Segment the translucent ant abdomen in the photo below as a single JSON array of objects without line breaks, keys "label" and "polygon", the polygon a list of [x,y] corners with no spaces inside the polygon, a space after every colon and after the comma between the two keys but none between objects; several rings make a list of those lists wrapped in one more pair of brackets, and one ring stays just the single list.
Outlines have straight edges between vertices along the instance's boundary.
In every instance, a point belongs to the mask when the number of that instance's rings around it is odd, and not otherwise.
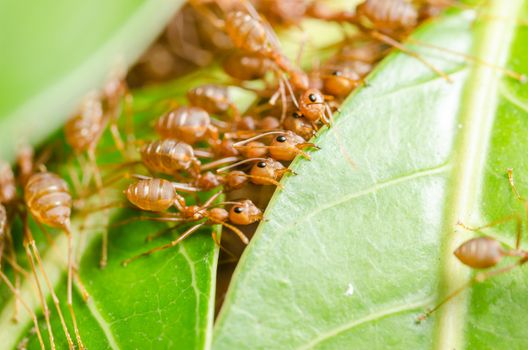
[{"label": "translucent ant abdomen", "polygon": [[199,175],[200,169],[200,162],[195,155],[192,147],[184,142],[172,139],[165,139],[161,140],[156,140],[148,143],[143,146],[140,151],[141,157],[145,166],[155,172],[172,175],[176,175],[183,170],[187,171],[193,176]]},{"label": "translucent ant abdomen", "polygon": [[211,123],[211,119],[208,113],[200,107],[189,107],[183,106],[170,111],[158,119],[155,127],[160,136],[167,138],[175,138],[192,145],[198,141],[208,137],[214,139],[218,139],[218,132],[215,127]]},{"label": "translucent ant abdomen", "polygon": [[25,187],[24,196],[27,207],[38,221],[52,227],[59,228],[69,231],[72,202],[72,198],[66,182],[57,175],[49,172],[43,172],[35,174],[30,177]]}]

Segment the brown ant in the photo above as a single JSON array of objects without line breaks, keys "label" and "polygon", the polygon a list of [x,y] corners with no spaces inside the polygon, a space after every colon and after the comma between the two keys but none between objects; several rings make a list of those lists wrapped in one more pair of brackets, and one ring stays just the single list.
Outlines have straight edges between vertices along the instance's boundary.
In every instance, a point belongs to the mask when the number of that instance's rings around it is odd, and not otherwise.
[{"label": "brown ant", "polygon": [[[245,200],[238,202],[224,202],[216,205],[229,204],[235,204],[229,212],[221,208],[211,208],[214,201],[223,193],[219,192],[210,197],[202,206],[193,205],[187,206],[183,197],[177,194],[171,182],[163,179],[144,179],[132,184],[125,191],[128,200],[140,209],[158,213],[160,217],[140,217],[139,219],[167,222],[191,222],[202,221],[187,230],[175,240],[165,245],[157,247],[136,256],[123,261],[123,266],[141,257],[149,255],[155,252],[175,246],[193,233],[201,227],[207,224],[211,225],[219,224],[228,228],[237,234],[237,235],[246,245],[249,241],[248,238],[237,228],[227,222],[229,221],[237,225],[248,225],[262,219],[262,212],[249,200]],[[179,209],[179,213],[169,213],[165,211],[174,205]],[[218,245],[219,243],[213,233],[213,238]],[[157,195],[153,201],[153,193]]]},{"label": "brown ant", "polygon": [[204,109],[197,107],[193,107],[181,106],[166,113],[157,120],[155,127],[159,135],[164,138],[175,138],[192,145],[201,140],[208,139],[214,144],[218,139],[218,129],[212,124],[210,115]]},{"label": "brown ant", "polygon": [[[70,219],[72,203],[72,198],[66,182],[56,174],[46,171],[40,171],[30,176],[24,187],[24,201],[28,211],[38,224],[60,229],[66,234],[68,245],[68,254],[67,302],[70,312],[79,349],[84,349],[77,323],[73,307],[72,293],[73,285],[74,262]],[[70,348],[73,350],[74,346],[59,305],[59,300],[47,275],[42,264],[40,254],[28,224],[28,215],[24,213],[24,246],[32,269],[42,302],[47,323],[49,324],[49,314],[37,274],[33,257],[34,256],[40,271],[50,292]],[[53,348],[53,338],[50,327],[50,339]]]},{"label": "brown ant", "polygon": [[[236,143],[233,146],[238,149],[246,149],[249,153],[247,158],[257,158],[265,156],[268,149],[272,158],[281,161],[292,161],[298,154],[309,160],[310,156],[303,150],[307,148],[318,148],[315,144],[307,142],[301,137],[290,131],[270,131]],[[268,146],[256,141],[255,140],[272,135],[277,135]]]},{"label": "brown ant", "polygon": [[279,182],[283,175],[287,173],[295,174],[291,169],[287,168],[275,159],[271,158],[249,158],[222,168],[218,169],[216,173],[222,173],[229,169],[239,166],[246,163],[253,163],[249,172],[249,174],[244,174],[244,176],[248,177],[253,184],[260,185],[275,185],[279,187],[282,187]]},{"label": "brown ant", "polygon": [[[521,249],[522,229],[522,219],[517,215],[512,215],[503,219],[478,227],[469,227],[461,223],[457,224],[466,229],[472,231],[478,231],[498,225],[514,219],[517,221],[517,231],[514,249],[505,247],[495,239],[488,236],[484,236],[473,238],[463,243],[454,251],[454,255],[465,265],[473,269],[481,270],[495,267],[505,257],[514,257],[519,258],[513,263],[494,270],[483,272],[479,272],[468,282],[450,294],[446,297],[434,307],[418,317],[417,321],[420,322],[424,320],[446,303],[475,283],[479,283],[483,282],[489,278],[508,272],[528,262],[528,250]],[[520,196],[515,186],[513,179],[513,170],[508,168],[508,178],[512,191],[518,200],[524,203],[525,208],[528,210],[528,202]]]},{"label": "brown ant", "polygon": [[236,105],[229,99],[227,87],[213,84],[205,84],[192,89],[187,92],[187,98],[190,104],[194,106],[199,107],[211,114],[223,114],[230,110],[232,114],[232,119],[235,123],[240,119],[240,114]]}]

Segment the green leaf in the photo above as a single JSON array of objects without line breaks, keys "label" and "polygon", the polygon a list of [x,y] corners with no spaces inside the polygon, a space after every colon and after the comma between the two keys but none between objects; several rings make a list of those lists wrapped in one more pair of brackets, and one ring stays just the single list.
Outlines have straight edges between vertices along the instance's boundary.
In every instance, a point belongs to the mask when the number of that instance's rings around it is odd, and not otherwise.
[{"label": "green leaf", "polygon": [[[291,167],[298,175],[284,179],[284,190],[276,192],[265,214],[267,221],[262,223],[237,268],[216,325],[213,349],[473,349],[526,348],[527,270],[521,268],[473,286],[446,304],[424,322],[416,324],[418,316],[468,281],[472,274],[451,254],[455,248],[474,234],[456,227],[456,221],[477,226],[520,210],[506,179],[506,169],[512,167],[516,170],[520,193],[528,195],[528,163],[525,159],[528,129],[528,86],[508,78],[486,65],[462,63],[457,56],[416,46],[425,58],[450,75],[451,85],[406,54],[395,54],[386,59],[371,77],[368,86],[357,92],[345,102],[334,126],[320,134],[315,141],[323,149],[313,153],[311,161],[297,159]],[[528,73],[527,51],[528,29],[515,23],[528,19],[527,1],[488,1],[487,10],[480,21],[472,22],[472,11],[451,14],[420,29],[414,37],[426,42],[461,52],[470,52],[485,61]],[[515,235],[515,226],[506,224],[484,232],[512,246]]]},{"label": "green leaf", "polygon": [[[136,261],[125,267],[121,266],[122,261],[152,248],[168,243],[192,225],[182,227],[165,236],[147,243],[146,237],[163,229],[168,225],[146,221],[136,221],[109,229],[109,260],[105,269],[99,269],[102,227],[106,221],[104,213],[87,218],[77,212],[73,217],[73,232],[80,261],[80,279],[90,296],[87,302],[82,301],[82,291],[78,285],[74,292],[74,306],[83,342],[90,349],[165,348],[180,346],[186,349],[204,349],[210,345],[214,311],[214,302],[218,248],[210,237],[213,229],[220,235],[220,228],[207,227],[198,231],[178,246]],[[58,295],[72,336],[73,328],[66,303],[66,239],[64,233],[56,232],[53,246],[48,248],[37,226],[32,228],[43,255],[44,266]],[[157,101],[168,96],[176,96],[181,103],[184,96],[183,92],[205,80],[201,74],[194,74],[159,88],[136,92],[134,106],[139,111],[134,119],[138,128],[148,124],[152,117],[158,113]],[[37,337],[30,330],[32,324],[26,312],[21,309],[19,323],[11,322],[14,306],[13,298],[7,293],[10,299],[4,303],[0,315],[0,336],[4,349],[13,348],[25,338],[29,339],[29,349],[40,349]],[[114,163],[120,158],[113,145],[111,134],[106,132],[99,147],[98,160],[99,164]],[[68,346],[53,303],[49,299],[48,306],[51,311],[52,327],[56,345],[59,350]],[[41,308],[31,282],[26,280],[20,289],[24,299],[35,309]],[[111,223],[115,224],[139,215],[140,211],[118,209],[113,212]],[[107,202],[123,201],[122,191],[128,180],[113,186],[107,194]],[[44,317],[39,315],[40,325],[46,347],[50,347]],[[70,161],[57,168],[68,178],[68,169],[82,170]],[[21,237],[22,231],[17,225],[13,230],[14,237]],[[99,205],[99,197],[95,195],[91,197],[92,207]],[[201,201],[211,195],[203,194]],[[25,256],[21,255],[21,262],[25,261]]]},{"label": "green leaf", "polygon": [[[84,95],[90,90],[97,88],[116,71],[123,70],[137,58],[161,30],[182,3],[182,0],[115,0],[111,1],[99,0],[76,2],[65,0],[33,2],[29,4],[15,0],[5,0],[0,3],[0,22],[2,26],[0,33],[0,44],[2,51],[0,58],[0,119],[2,123],[0,130],[0,158],[11,161],[14,157],[14,151],[20,142],[38,143],[42,141],[52,132],[59,128]],[[15,134],[18,140],[12,139]]]}]

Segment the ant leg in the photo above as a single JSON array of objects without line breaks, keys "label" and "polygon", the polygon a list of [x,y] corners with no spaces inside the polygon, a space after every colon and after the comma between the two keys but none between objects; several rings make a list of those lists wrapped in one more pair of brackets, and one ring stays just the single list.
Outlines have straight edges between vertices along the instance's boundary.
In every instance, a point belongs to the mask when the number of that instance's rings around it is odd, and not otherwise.
[{"label": "ant leg", "polygon": [[219,159],[201,166],[201,171],[206,171],[217,167],[223,165],[238,161],[241,159],[238,157],[225,157],[227,158]]},{"label": "ant leg", "polygon": [[90,296],[80,277],[77,266],[76,268],[75,266],[73,270],[74,276],[77,282],[77,286],[78,286],[81,292],[83,300],[86,302],[89,298]]},{"label": "ant leg", "polygon": [[73,274],[74,262],[72,240],[72,234],[69,227],[65,227],[64,232],[67,237],[68,248],[67,246],[68,264],[67,287],[67,302],[74,328],[74,331],[79,349],[85,349],[84,345],[83,345],[78,327],[76,318],[75,313],[73,307]]},{"label": "ant leg", "polygon": [[162,236],[176,229],[177,229],[186,222],[182,222],[172,227],[168,227],[146,237],[146,242],[149,242]]},{"label": "ant leg", "polygon": [[513,214],[491,222],[481,226],[475,227],[468,226],[459,221],[456,225],[461,227],[464,229],[471,231],[477,232],[487,228],[491,228],[511,221],[516,219],[518,226],[522,221],[518,214]]},{"label": "ant leg", "polygon": [[[103,181],[96,161],[95,150],[91,147],[87,152],[93,171],[96,184],[97,191],[100,198],[101,204],[103,207],[106,205],[105,196],[103,190]],[[99,264],[102,269],[106,266],[108,257],[108,231],[104,229],[102,235],[101,254]],[[108,210],[104,210],[105,218],[108,219]]]},{"label": "ant leg", "polygon": [[201,223],[192,227],[186,231],[176,239],[167,244],[153,248],[145,252],[128,259],[127,259],[122,262],[123,266],[127,266],[130,263],[138,259],[152,254],[156,252],[164,250],[175,246],[196,231],[206,223]]},{"label": "ant leg", "polygon": [[285,187],[277,181],[273,179],[265,177],[246,174],[242,176],[252,179],[261,180],[266,180],[264,181],[269,182],[270,185],[274,185],[278,187],[279,189],[283,189]]},{"label": "ant leg", "polygon": [[241,230],[234,226],[225,222],[222,222],[221,225],[226,227],[233,231],[240,239],[243,243],[247,245],[249,243],[249,239]]},{"label": "ant leg", "polygon": [[[40,329],[37,318],[35,314],[31,309],[27,303],[23,300],[19,292],[18,288],[12,285],[12,284],[4,273],[0,271],[0,277],[8,287],[14,295],[16,300],[21,303],[21,304],[28,313],[32,319],[34,324],[38,339],[42,350],[46,350]],[[52,348],[55,348],[52,335],[50,338]],[[51,328],[48,329],[51,335]],[[49,327],[49,324],[46,325]]]},{"label": "ant leg", "polygon": [[452,83],[451,78],[445,73],[423,58],[422,56],[406,47],[402,44],[394,39],[386,35],[376,31],[371,32],[372,37],[386,44],[396,48],[401,51],[418,60],[428,67],[434,72],[447,81],[447,82]]},{"label": "ant leg", "polygon": [[521,197],[515,185],[513,175],[513,170],[512,168],[508,168],[507,171],[508,180],[513,193],[519,201],[523,201],[524,203],[525,199],[522,197]]},{"label": "ant leg", "polygon": [[442,306],[451,300],[465,290],[474,284],[483,282],[488,279],[495,276],[508,272],[517,267],[522,265],[528,261],[528,258],[521,258],[516,262],[512,264],[496,270],[485,272],[479,272],[469,281],[451,293],[442,300],[432,308],[428,310],[417,318],[418,323],[427,319],[430,315],[438,310]]},{"label": "ant leg", "polygon": [[[38,294],[42,307],[45,320],[48,330],[50,345],[52,349],[56,349],[54,341],[54,337],[51,326],[50,319],[50,312],[44,296],[43,290],[38,276],[33,255],[32,256],[30,245],[32,244],[26,238],[24,241],[24,246],[25,250],[32,272],[35,282],[37,288]],[[63,324],[69,347],[69,349],[73,349],[73,344],[66,327],[65,329]]]},{"label": "ant leg", "polygon": [[115,145],[119,152],[126,158],[127,158],[125,146],[125,143],[124,143],[120,132],[117,124],[115,120],[112,120],[109,124],[109,128]]},{"label": "ant leg", "polygon": [[458,56],[469,62],[471,62],[484,65],[496,70],[522,83],[526,83],[527,79],[526,75],[518,73],[509,69],[500,66],[483,60],[477,57],[472,56],[446,48],[423,42],[423,41],[411,38],[409,38],[408,41],[415,44],[429,48],[437,50],[456,56]]}]

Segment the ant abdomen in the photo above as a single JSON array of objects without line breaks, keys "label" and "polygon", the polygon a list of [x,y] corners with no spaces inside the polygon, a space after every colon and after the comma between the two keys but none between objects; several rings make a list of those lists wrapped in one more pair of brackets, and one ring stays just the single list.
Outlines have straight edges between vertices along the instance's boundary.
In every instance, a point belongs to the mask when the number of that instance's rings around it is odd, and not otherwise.
[{"label": "ant abdomen", "polygon": [[180,141],[172,139],[164,139],[150,142],[142,147],[140,151],[141,157],[146,167],[155,172],[173,175],[182,170],[186,170],[193,175],[197,175],[200,171],[200,161],[195,157],[193,148],[189,145]]},{"label": "ant abdomen", "polygon": [[470,267],[480,269],[488,268],[498,264],[505,254],[504,250],[499,242],[489,237],[478,237],[467,241],[455,250],[454,254],[461,262]]},{"label": "ant abdomen", "polygon": [[0,203],[6,203],[10,202],[14,200],[16,196],[16,183],[14,175],[11,166],[7,163],[3,161],[0,161]]},{"label": "ant abdomen", "polygon": [[143,210],[157,212],[165,211],[173,205],[178,195],[172,183],[167,180],[156,178],[140,180],[129,185],[125,192],[127,199],[135,206]]},{"label": "ant abdomen", "polygon": [[259,20],[246,13],[239,11],[235,11],[227,14],[225,24],[225,30],[232,41],[235,47],[245,50],[252,53],[264,52],[268,52],[272,50],[272,46],[269,37],[269,33]]},{"label": "ant abdomen", "polygon": [[88,97],[82,104],[80,112],[67,121],[64,128],[66,140],[72,147],[75,151],[80,152],[86,151],[96,143],[100,136],[104,117],[102,104],[100,99],[95,95]]},{"label": "ant abdomen", "polygon": [[255,53],[236,51],[227,56],[223,63],[223,69],[228,75],[236,79],[244,81],[251,80],[262,79],[267,73],[273,69],[272,61]]},{"label": "ant abdomen", "polygon": [[167,138],[176,138],[185,142],[191,145],[204,138],[212,129],[210,116],[204,109],[197,107],[191,107],[183,106],[170,111],[158,119],[155,127],[160,136]]},{"label": "ant abdomen", "polygon": [[212,114],[222,114],[228,111],[233,105],[229,99],[227,87],[213,84],[206,84],[192,89],[187,92],[187,98],[193,106],[199,107]]},{"label": "ant abdomen", "polygon": [[401,31],[405,31],[416,26],[418,22],[418,12],[412,3],[404,0],[367,0],[357,6],[356,11],[357,17],[361,19],[364,18],[371,22],[374,28],[384,32]]},{"label": "ant abdomen", "polygon": [[35,218],[40,222],[55,228],[69,229],[72,203],[72,198],[66,182],[56,174],[49,172],[41,172],[31,176],[28,180],[24,190],[24,197],[27,206]]}]

